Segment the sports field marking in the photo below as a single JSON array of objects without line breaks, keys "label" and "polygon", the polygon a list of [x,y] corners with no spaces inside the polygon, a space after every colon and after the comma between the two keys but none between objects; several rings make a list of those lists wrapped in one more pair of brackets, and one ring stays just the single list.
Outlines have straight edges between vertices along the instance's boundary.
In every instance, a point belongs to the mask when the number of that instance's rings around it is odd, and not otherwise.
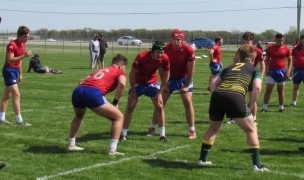
[{"label": "sports field marking", "polygon": [[289,173],[278,171],[269,171],[275,174],[284,175],[294,176],[301,179],[304,179],[304,174],[303,173],[299,174],[293,173]]},{"label": "sports field marking", "polygon": [[45,180],[53,178],[60,176],[66,175],[70,174],[87,170],[104,166],[109,166],[115,164],[121,163],[123,162],[132,160],[138,158],[146,158],[161,154],[162,154],[173,151],[181,149],[187,148],[191,145],[186,145],[184,146],[180,146],[173,148],[168,149],[163,151],[159,151],[149,155],[145,156],[135,156],[118,160],[119,161],[113,161],[106,163],[98,163],[94,165],[86,167],[80,168],[75,169],[59,173],[52,175],[40,177],[37,178],[37,180]]}]

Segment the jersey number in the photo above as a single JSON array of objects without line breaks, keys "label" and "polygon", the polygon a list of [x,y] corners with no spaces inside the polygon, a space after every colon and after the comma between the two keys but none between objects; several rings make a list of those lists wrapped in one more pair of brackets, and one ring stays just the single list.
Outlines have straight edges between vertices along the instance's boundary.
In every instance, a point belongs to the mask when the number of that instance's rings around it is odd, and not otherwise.
[{"label": "jersey number", "polygon": [[109,70],[107,69],[103,69],[99,71],[92,77],[95,79],[99,79],[103,78],[103,77],[105,74],[105,72],[109,72]]},{"label": "jersey number", "polygon": [[232,68],[232,71],[240,71],[241,69],[245,64],[246,63],[236,63],[236,67]]}]

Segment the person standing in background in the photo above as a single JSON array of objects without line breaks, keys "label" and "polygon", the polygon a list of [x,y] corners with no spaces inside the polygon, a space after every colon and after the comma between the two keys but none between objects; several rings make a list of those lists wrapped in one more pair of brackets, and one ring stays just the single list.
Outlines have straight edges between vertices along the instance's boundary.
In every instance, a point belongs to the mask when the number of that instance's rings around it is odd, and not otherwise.
[{"label": "person standing in background", "polygon": [[104,35],[103,34],[99,34],[99,38],[98,39],[100,47],[100,52],[97,62],[98,63],[96,65],[98,70],[99,66],[99,62],[102,69],[103,67],[104,69],[104,59],[108,46],[107,42],[104,38]]},{"label": "person standing in background", "polygon": [[[284,89],[286,78],[290,77],[291,72],[292,68],[291,55],[290,49],[285,45],[284,44],[284,39],[282,34],[280,33],[279,33],[275,35],[275,44],[268,47],[266,51],[266,58],[265,60],[267,80],[266,89],[264,96],[263,105],[261,112],[266,112],[267,110],[268,104],[274,85],[277,84],[278,97],[279,101],[279,112],[283,112],[284,110],[284,100],[285,98],[284,93]],[[286,68],[286,58],[288,62],[288,66]]]},{"label": "person standing in background", "polygon": [[17,39],[10,42],[7,46],[6,53],[6,57],[3,68],[2,74],[4,79],[5,87],[2,98],[1,102],[0,123],[10,124],[10,122],[6,120],[6,112],[9,100],[11,94],[13,98],[12,102],[14,111],[15,112],[17,125],[26,126],[30,126],[31,124],[26,123],[23,119],[21,115],[20,104],[20,94],[18,84],[22,82],[22,59],[23,59],[31,55],[33,53],[29,50],[25,50],[25,45],[29,37],[30,29],[25,26],[19,26],[17,33]]},{"label": "person standing in background", "polygon": [[[211,71],[211,74],[209,80],[209,86],[210,86],[211,81],[216,75],[217,74],[221,72],[223,67],[222,60],[222,55],[220,46],[223,44],[223,39],[221,37],[217,37],[216,39],[215,37],[215,45],[213,46],[212,47],[209,52],[210,62],[209,67]],[[209,87],[208,86],[208,88],[209,91]]]},{"label": "person standing in background", "polygon": [[96,67],[97,59],[98,59],[100,51],[100,45],[98,40],[99,36],[100,35],[95,34],[93,39],[91,40],[90,40],[89,44],[90,58],[91,64],[90,62],[90,67],[93,71]]}]

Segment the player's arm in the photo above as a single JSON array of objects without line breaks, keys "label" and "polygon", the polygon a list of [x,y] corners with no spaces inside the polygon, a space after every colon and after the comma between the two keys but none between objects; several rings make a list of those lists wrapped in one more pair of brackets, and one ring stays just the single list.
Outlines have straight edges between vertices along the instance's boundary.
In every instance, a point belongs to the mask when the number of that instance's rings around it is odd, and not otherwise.
[{"label": "player's arm", "polygon": [[293,60],[292,62],[291,56],[287,56],[288,65],[287,74],[287,78],[290,77],[292,70],[293,64]]},{"label": "player's arm", "polygon": [[27,57],[31,55],[33,53],[29,50],[27,51],[26,51],[21,55],[16,57],[15,58],[14,53],[7,53],[6,56],[6,61],[10,64],[15,63],[22,60],[22,59]]},{"label": "player's arm", "polygon": [[213,62],[213,59],[214,49],[211,48],[209,52],[210,61]]},{"label": "player's arm", "polygon": [[264,65],[265,63],[265,72],[266,76],[269,75],[270,71],[269,73],[269,68],[270,58],[268,54],[266,52],[266,57],[264,63],[265,61]]},{"label": "player's arm", "polygon": [[159,69],[159,74],[161,81],[161,85],[159,90],[158,93],[161,94],[167,86],[169,80],[170,72],[171,71],[164,71],[163,69]]},{"label": "player's arm", "polygon": [[210,85],[210,93],[212,94],[220,84],[222,81],[221,77],[217,75],[216,77],[211,80]]},{"label": "player's arm", "polygon": [[135,78],[135,74],[139,71],[133,67],[132,67],[130,72],[129,75],[129,79],[131,91],[131,94],[135,94],[135,85],[136,83]]},{"label": "player's arm", "polygon": [[255,78],[252,83],[253,83],[252,86],[253,88],[251,93],[250,94],[249,105],[249,109],[252,109],[259,96],[260,92],[261,92],[262,84],[261,75],[259,78]]},{"label": "player's arm", "polygon": [[266,69],[265,61],[260,61],[260,71],[262,78],[265,73],[265,67]]},{"label": "player's arm", "polygon": [[126,86],[126,82],[127,80],[126,76],[122,75],[120,75],[117,80],[118,82],[118,84],[116,88],[115,93],[114,99],[112,103],[115,106],[117,106],[118,102],[121,97]]},{"label": "player's arm", "polygon": [[184,87],[189,87],[194,75],[195,67],[195,61],[189,61],[191,62],[187,62],[187,79],[184,85]]}]

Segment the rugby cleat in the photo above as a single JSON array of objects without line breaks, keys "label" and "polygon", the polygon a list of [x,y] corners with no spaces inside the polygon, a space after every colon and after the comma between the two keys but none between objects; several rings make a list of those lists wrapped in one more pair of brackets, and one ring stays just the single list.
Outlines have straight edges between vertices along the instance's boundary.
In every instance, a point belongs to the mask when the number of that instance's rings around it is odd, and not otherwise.
[{"label": "rugby cleat", "polygon": [[150,128],[149,127],[148,132],[146,136],[154,136],[155,134],[155,128]]},{"label": "rugby cleat", "polygon": [[261,112],[267,112],[267,110],[266,109],[262,109]]},{"label": "rugby cleat", "polygon": [[116,151],[112,151],[114,152],[109,152],[110,157],[111,156],[115,156],[120,155],[122,156],[126,154]]},{"label": "rugby cleat", "polygon": [[83,151],[84,149],[84,148],[76,146],[77,145],[71,146],[69,145],[67,148],[68,151]]},{"label": "rugby cleat", "polygon": [[24,121],[20,122],[17,122],[17,125],[22,126],[31,126],[31,124],[27,123]]},{"label": "rugby cleat", "polygon": [[11,124],[9,121],[5,120],[0,120],[0,123],[7,124]]},{"label": "rugby cleat", "polygon": [[212,162],[210,161],[205,161],[199,160],[198,163],[198,165],[203,166],[208,166],[212,165]]},{"label": "rugby cleat", "polygon": [[232,119],[231,119],[226,123],[229,124],[235,124],[235,121]]},{"label": "rugby cleat", "polygon": [[259,167],[255,165],[253,167],[254,172],[269,172],[270,170],[262,165]]},{"label": "rugby cleat", "polygon": [[279,109],[279,113],[280,111],[281,113],[285,110],[283,109]]},{"label": "rugby cleat", "polygon": [[189,130],[188,134],[188,138],[191,139],[195,139],[196,137],[196,132],[193,130]]},{"label": "rugby cleat", "polygon": [[168,140],[165,136],[161,136],[159,140],[164,142],[168,142]]}]

